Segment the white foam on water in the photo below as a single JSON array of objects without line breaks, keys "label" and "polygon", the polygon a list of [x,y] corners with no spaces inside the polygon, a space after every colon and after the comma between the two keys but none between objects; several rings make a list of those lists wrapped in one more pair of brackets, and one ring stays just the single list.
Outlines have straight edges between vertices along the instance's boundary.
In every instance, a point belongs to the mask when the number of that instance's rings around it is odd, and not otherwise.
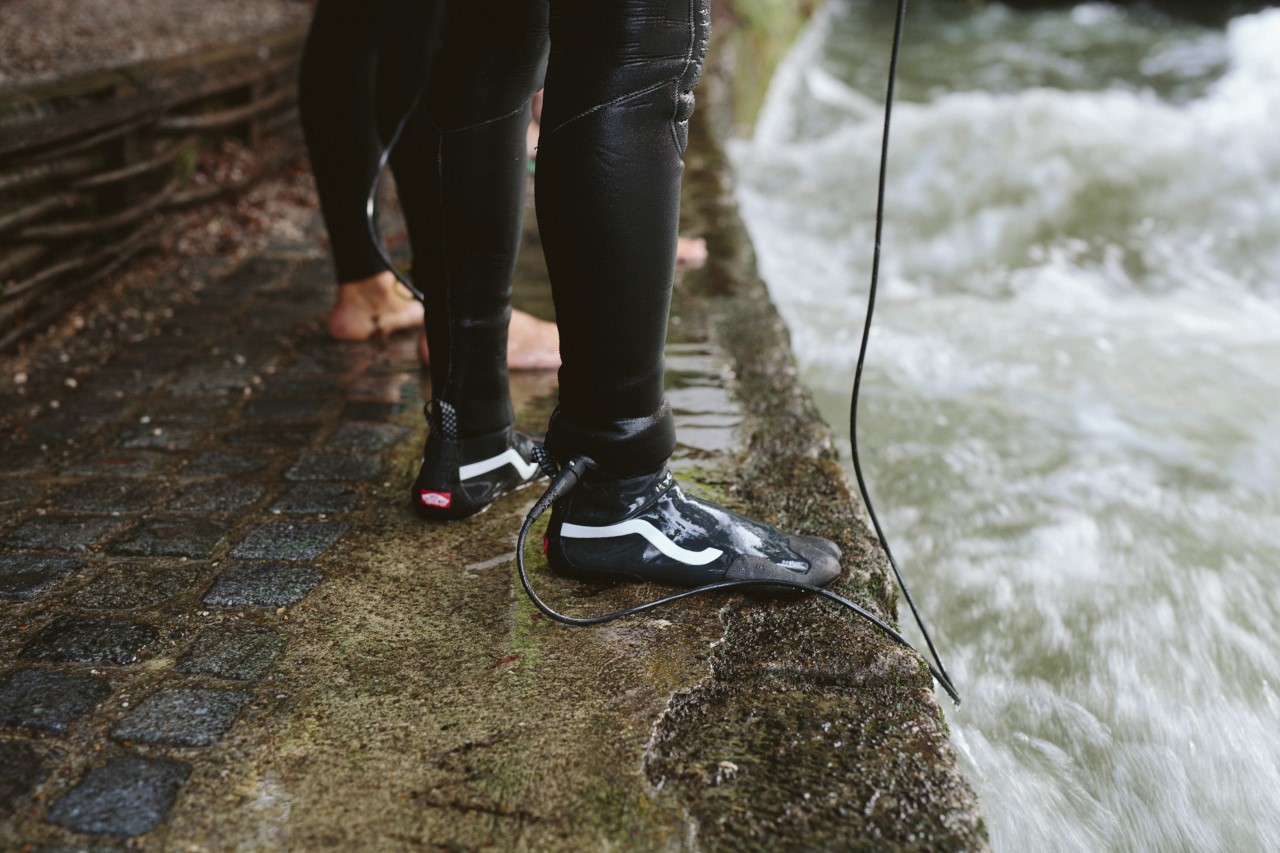
[{"label": "white foam on water", "polygon": [[[882,285],[858,430],[878,508],[966,703],[952,718],[958,747],[978,787],[997,850],[1280,849],[1280,730],[1273,657],[1280,646],[1280,149],[1280,10],[1237,19],[1224,31],[1151,24],[1099,3],[1056,13],[982,11],[969,23],[907,26],[919,57],[935,49],[954,75],[947,87],[932,82],[895,108]],[[843,431],[869,273],[879,133],[878,93],[856,89],[859,70],[841,59],[842,15],[873,17],[857,4],[829,7],[800,42],[772,86],[756,137],[734,145],[742,203],[765,276],[789,324],[804,371],[829,419]],[[1131,78],[1086,79],[1077,87],[1039,85],[1046,75],[1091,74],[1097,61],[1133,69]],[[943,53],[963,37],[974,42],[971,67]],[[1038,85],[983,90],[989,80],[1016,81],[1020,74]],[[1044,35],[1040,57],[1014,32]],[[1160,91],[1143,81],[1160,74],[1182,76]],[[1134,50],[1133,61],[1093,57],[1103,50]],[[993,78],[986,56],[999,54],[1007,66]]]}]

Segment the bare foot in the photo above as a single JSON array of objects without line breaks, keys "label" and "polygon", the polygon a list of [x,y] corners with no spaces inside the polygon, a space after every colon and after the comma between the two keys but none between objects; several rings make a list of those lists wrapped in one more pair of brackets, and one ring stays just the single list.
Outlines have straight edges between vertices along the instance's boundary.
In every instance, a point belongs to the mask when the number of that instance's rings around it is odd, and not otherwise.
[{"label": "bare foot", "polygon": [[[539,319],[517,309],[512,311],[508,337],[508,367],[514,370],[541,370],[558,368],[560,364],[558,329],[554,323]],[[425,331],[419,336],[418,349],[421,362],[425,365],[430,363]]]},{"label": "bare foot", "polygon": [[361,341],[377,335],[420,326],[423,321],[423,309],[420,303],[406,292],[390,272],[385,271],[372,277],[354,282],[343,283],[339,286],[337,299],[327,321],[328,334],[336,340]]},{"label": "bare foot", "polygon": [[701,238],[690,238],[680,237],[677,244],[676,263],[677,268],[692,269],[700,268],[705,264],[708,257],[708,252],[705,240]]}]

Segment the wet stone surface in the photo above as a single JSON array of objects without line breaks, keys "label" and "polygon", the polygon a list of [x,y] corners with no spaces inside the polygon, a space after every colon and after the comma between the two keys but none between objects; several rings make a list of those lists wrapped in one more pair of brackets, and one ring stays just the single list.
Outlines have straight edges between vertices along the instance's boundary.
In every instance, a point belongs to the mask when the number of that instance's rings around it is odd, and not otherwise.
[{"label": "wet stone surface", "polygon": [[112,759],[102,766],[90,770],[78,784],[53,805],[47,817],[49,822],[86,834],[131,837],[153,830],[169,813],[181,788],[191,773],[191,765],[180,761],[145,758],[133,755],[123,755]]},{"label": "wet stone surface", "polygon": [[133,663],[138,659],[140,651],[159,636],[157,630],[149,625],[124,622],[81,621],[64,617],[36,634],[21,651],[20,656],[27,659],[61,662],[109,662],[121,665]]},{"label": "wet stone surface", "polygon": [[23,669],[12,673],[0,681],[0,724],[50,730],[60,732],[77,719],[93,710],[113,692],[105,677],[73,674],[41,669]]},{"label": "wet stone surface", "polygon": [[239,452],[215,450],[201,453],[196,456],[179,472],[181,476],[193,478],[202,477],[218,477],[231,476],[259,471],[270,463],[272,457],[261,453]]},{"label": "wet stone surface", "polygon": [[142,511],[153,505],[160,496],[154,484],[136,480],[84,481],[68,487],[57,495],[55,502],[59,509],[83,512],[115,514]]},{"label": "wet stone surface", "polygon": [[37,483],[14,479],[0,479],[0,511],[6,511],[34,501],[42,491],[42,487]]},{"label": "wet stone surface", "polygon": [[14,812],[19,799],[27,795],[31,790],[45,775],[45,764],[38,752],[29,744],[16,741],[0,740],[0,768],[5,768],[0,774],[0,817],[6,817]]},{"label": "wet stone surface", "polygon": [[196,640],[190,650],[179,663],[177,669],[183,673],[207,675],[234,680],[245,681],[259,678],[268,671],[284,647],[286,641],[283,636],[268,628],[219,626],[206,629]]},{"label": "wet stone surface", "polygon": [[381,458],[376,456],[335,452],[305,452],[285,474],[286,479],[297,481],[344,481],[369,479],[377,476],[384,470]]},{"label": "wet stone surface", "polygon": [[165,505],[166,510],[181,512],[228,512],[245,508],[257,502],[265,493],[265,489],[262,485],[231,480],[219,480],[214,482],[197,483],[185,488]]},{"label": "wet stone surface", "polygon": [[350,527],[347,522],[323,521],[276,521],[254,529],[232,551],[230,556],[249,559],[289,560],[305,561],[316,558]]},{"label": "wet stone surface", "polygon": [[394,446],[408,434],[408,428],[399,425],[380,423],[365,424],[361,423],[349,423],[339,428],[329,440],[329,446],[338,449],[357,451],[378,451]]},{"label": "wet stone surface", "polygon": [[117,442],[118,446],[128,449],[151,449],[175,451],[188,449],[195,445],[200,435],[197,430],[185,427],[139,426],[122,431]]},{"label": "wet stone surface", "polygon": [[259,398],[250,401],[244,408],[244,418],[252,420],[285,421],[302,421],[314,419],[325,407],[327,401],[323,399]]},{"label": "wet stone surface", "polygon": [[13,549],[83,551],[102,540],[123,524],[120,519],[78,515],[50,514],[29,518],[0,541],[0,545]]},{"label": "wet stone surface", "polygon": [[324,483],[301,483],[291,489],[271,506],[272,511],[276,512],[298,514],[328,514],[346,512],[355,508],[358,500],[358,493],[352,488],[338,484]]},{"label": "wet stone surface", "polygon": [[154,517],[144,521],[135,529],[112,544],[109,550],[112,554],[130,556],[183,556],[195,559],[210,558],[232,526],[232,521],[184,517]]},{"label": "wet stone surface", "polygon": [[150,607],[179,594],[192,590],[201,584],[208,571],[207,567],[199,564],[183,563],[157,565],[152,562],[129,561],[110,566],[92,581],[74,593],[70,598],[71,603],[87,609],[134,609]]},{"label": "wet stone surface", "polygon": [[144,477],[154,472],[166,462],[164,458],[148,452],[121,452],[108,454],[64,468],[61,473],[65,476],[91,478],[136,477]]},{"label": "wet stone surface", "polygon": [[208,606],[260,606],[279,607],[297,603],[322,580],[323,574],[316,568],[286,563],[233,563],[220,574],[202,601]]},{"label": "wet stone surface", "polygon": [[233,722],[242,707],[250,698],[249,694],[238,691],[190,688],[172,688],[161,690],[149,696],[127,714],[112,730],[112,737],[118,740],[191,747],[207,747],[216,743]]},{"label": "wet stone surface", "polygon": [[238,427],[225,435],[223,441],[232,446],[278,448],[299,447],[307,444],[321,427],[320,423],[303,423],[301,424],[286,424],[265,426],[252,424]]},{"label": "wet stone surface", "polygon": [[347,420],[366,421],[381,421],[390,420],[401,414],[406,406],[401,402],[357,401],[352,401],[345,405],[342,412],[342,417]]},{"label": "wet stone surface", "polygon": [[84,566],[84,560],[72,557],[56,557],[29,555],[0,554],[0,598],[28,598],[51,588],[61,580]]}]

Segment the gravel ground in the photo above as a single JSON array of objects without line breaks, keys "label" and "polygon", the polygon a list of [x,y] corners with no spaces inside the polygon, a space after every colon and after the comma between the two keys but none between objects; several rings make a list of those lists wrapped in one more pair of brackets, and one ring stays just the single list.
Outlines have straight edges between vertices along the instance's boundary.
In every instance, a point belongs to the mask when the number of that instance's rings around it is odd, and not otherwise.
[{"label": "gravel ground", "polygon": [[90,71],[173,57],[193,50],[230,42],[310,18],[311,4],[305,0],[204,0],[195,3],[184,0],[0,0],[0,92]]}]

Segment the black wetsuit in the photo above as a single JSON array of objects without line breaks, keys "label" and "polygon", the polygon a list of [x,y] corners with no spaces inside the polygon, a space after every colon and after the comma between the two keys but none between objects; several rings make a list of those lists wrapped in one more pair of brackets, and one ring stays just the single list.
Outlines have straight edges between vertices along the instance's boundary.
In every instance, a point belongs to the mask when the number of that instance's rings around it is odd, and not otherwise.
[{"label": "black wetsuit", "polygon": [[[383,146],[424,84],[443,11],[442,0],[318,0],[302,57],[299,84],[299,110],[333,256],[337,282],[354,282],[384,271],[385,265],[369,237],[365,215],[365,204]],[[401,146],[391,162],[398,180],[411,194],[416,186],[413,173],[421,168]]]},{"label": "black wetsuit", "polygon": [[536,207],[561,336],[560,407],[548,433],[548,447],[560,457],[584,452],[615,476],[657,470],[674,449],[674,430],[663,400],[663,350],[674,270],[683,154],[696,84],[708,41],[708,0],[508,0],[486,3],[450,2],[431,76],[424,121],[429,124],[427,154],[438,166],[437,240],[430,250],[430,268],[444,274],[431,277],[426,308],[435,395],[457,405],[462,433],[488,431],[510,420],[504,365],[507,291],[521,219],[525,125],[543,54],[549,44],[536,176]]},{"label": "black wetsuit", "polygon": [[[406,128],[392,163],[413,242],[415,281],[424,292],[434,398],[451,403],[462,438],[508,428],[513,416],[507,387],[506,346],[511,278],[521,231],[525,181],[525,137],[531,97],[546,72],[536,183],[537,218],[552,284],[561,342],[560,406],[547,437],[548,449],[561,458],[585,452],[614,477],[656,471],[675,448],[674,427],[663,397],[663,353],[675,260],[683,150],[709,31],[709,0],[449,0],[423,101]],[[304,115],[319,83],[310,60],[304,72]],[[315,42],[322,12],[347,0],[321,0],[311,38]],[[314,163],[320,180],[327,167]]]}]

